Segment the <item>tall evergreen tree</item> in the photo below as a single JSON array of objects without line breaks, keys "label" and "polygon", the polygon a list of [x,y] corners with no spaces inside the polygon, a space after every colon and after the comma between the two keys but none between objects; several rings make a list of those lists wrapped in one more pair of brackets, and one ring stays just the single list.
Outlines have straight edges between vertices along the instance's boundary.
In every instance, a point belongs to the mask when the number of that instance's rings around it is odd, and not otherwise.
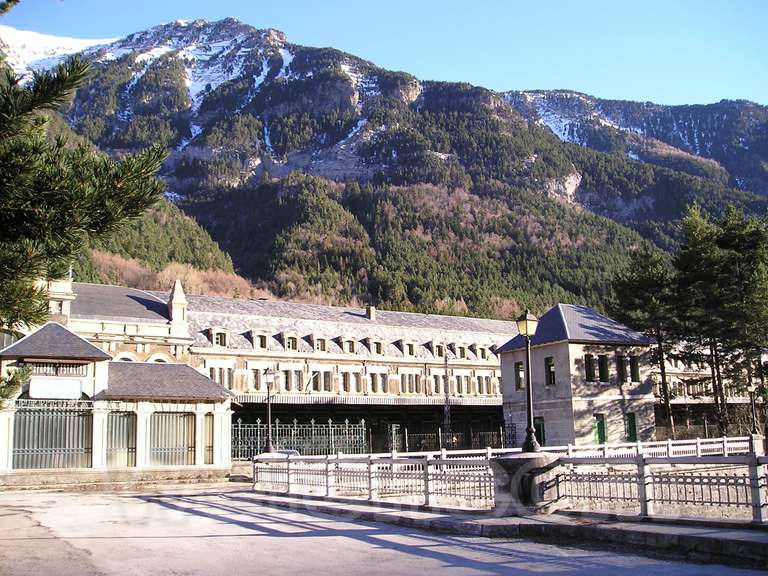
[{"label": "tall evergreen tree", "polygon": [[629,265],[621,275],[614,281],[613,286],[618,303],[613,307],[613,314],[616,318],[653,339],[656,344],[656,358],[660,368],[661,384],[668,430],[670,437],[675,439],[675,425],[670,403],[670,394],[665,363],[674,332],[674,313],[672,293],[674,281],[674,273],[670,264],[659,251],[646,245],[633,254]]},{"label": "tall evergreen tree", "polygon": [[36,72],[26,85],[0,62],[0,80],[0,286],[0,328],[14,329],[41,322],[47,314],[45,295],[36,283],[37,279],[62,275],[71,260],[86,244],[89,239],[98,239],[112,233],[127,219],[140,214],[159,199],[163,188],[155,176],[166,154],[160,147],[153,147],[138,155],[116,162],[83,146],[72,149],[61,139],[50,144],[45,137],[45,113],[57,109],[66,103],[88,73],[88,63],[80,57],[74,57],[50,72]]}]

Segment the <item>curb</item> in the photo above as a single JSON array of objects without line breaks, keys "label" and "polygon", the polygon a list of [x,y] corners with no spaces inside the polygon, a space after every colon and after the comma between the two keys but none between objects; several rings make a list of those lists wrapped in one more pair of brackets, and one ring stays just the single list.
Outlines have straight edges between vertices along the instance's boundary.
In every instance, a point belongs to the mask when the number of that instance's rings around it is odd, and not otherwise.
[{"label": "curb", "polygon": [[701,530],[702,534],[680,533],[677,526],[664,526],[647,523],[632,524],[567,518],[550,516],[551,521],[530,517],[515,517],[487,519],[462,519],[458,517],[422,518],[412,515],[406,510],[388,512],[361,509],[366,503],[357,501],[355,509],[345,509],[306,498],[289,500],[274,498],[267,494],[251,493],[250,496],[265,505],[296,510],[307,510],[335,516],[390,524],[444,534],[498,538],[522,538],[550,543],[567,541],[568,544],[599,544],[632,547],[631,553],[673,555],[697,562],[726,564],[741,567],[753,567],[765,569],[768,565],[768,539],[759,531],[743,530],[753,534],[754,538],[728,538],[722,528],[693,526],[685,527]]}]

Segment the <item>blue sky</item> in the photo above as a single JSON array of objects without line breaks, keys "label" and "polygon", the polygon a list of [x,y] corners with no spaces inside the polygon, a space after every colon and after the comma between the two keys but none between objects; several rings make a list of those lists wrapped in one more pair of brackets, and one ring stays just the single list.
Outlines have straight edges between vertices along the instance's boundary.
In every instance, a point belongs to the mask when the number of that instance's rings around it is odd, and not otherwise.
[{"label": "blue sky", "polygon": [[284,31],[291,42],[312,46],[332,46],[373,61],[384,68],[409,71],[422,79],[465,81],[497,90],[568,88],[607,98],[653,101],[668,104],[701,103],[740,98],[768,104],[768,48],[767,44],[768,0],[644,0],[640,2],[591,0],[509,1],[399,0],[372,1],[321,0],[309,1],[212,0],[23,0],[0,24],[52,34],[89,38],[120,36],[171,20],[202,18],[214,20],[232,16],[260,28],[271,27]]}]

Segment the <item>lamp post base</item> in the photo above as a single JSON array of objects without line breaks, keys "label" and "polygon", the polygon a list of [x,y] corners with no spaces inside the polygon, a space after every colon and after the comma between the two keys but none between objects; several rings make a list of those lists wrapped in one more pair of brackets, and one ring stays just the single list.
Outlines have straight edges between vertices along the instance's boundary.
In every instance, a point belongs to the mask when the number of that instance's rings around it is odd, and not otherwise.
[{"label": "lamp post base", "polygon": [[528,429],[526,438],[522,446],[522,452],[526,453],[529,452],[537,452],[541,451],[541,447],[538,442],[535,435],[535,430],[532,429]]}]

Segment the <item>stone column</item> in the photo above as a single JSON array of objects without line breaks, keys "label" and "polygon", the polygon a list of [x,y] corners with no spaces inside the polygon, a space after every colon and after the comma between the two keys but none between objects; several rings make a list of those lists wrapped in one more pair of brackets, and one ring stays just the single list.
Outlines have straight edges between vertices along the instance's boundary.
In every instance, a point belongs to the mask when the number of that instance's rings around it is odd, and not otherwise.
[{"label": "stone column", "polygon": [[136,469],[148,467],[150,464],[150,456],[149,452],[150,446],[150,424],[151,414],[154,412],[152,404],[148,402],[138,402],[136,413]]},{"label": "stone column", "polygon": [[213,465],[226,467],[231,465],[231,411],[229,407],[229,400],[226,403],[216,404],[213,411],[214,452]]},{"label": "stone column", "polygon": [[8,408],[0,406],[0,471],[12,469],[13,461],[13,454],[12,454],[14,438],[14,424],[15,408]]},{"label": "stone column", "polygon": [[92,468],[97,469],[106,468],[107,462],[107,423],[109,411],[106,403],[96,401],[92,413]]},{"label": "stone column", "polygon": [[205,420],[205,416],[209,409],[209,404],[196,404],[195,411],[195,466],[202,466],[205,461],[205,436],[204,432]]}]

